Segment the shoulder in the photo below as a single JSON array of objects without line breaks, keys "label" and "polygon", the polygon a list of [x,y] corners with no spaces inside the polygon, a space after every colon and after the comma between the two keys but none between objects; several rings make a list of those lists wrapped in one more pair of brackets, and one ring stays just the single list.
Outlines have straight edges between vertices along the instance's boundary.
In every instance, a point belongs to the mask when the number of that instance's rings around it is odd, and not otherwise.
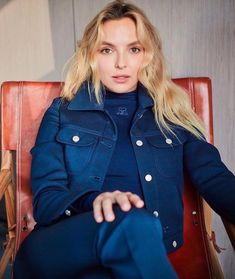
[{"label": "shoulder", "polygon": [[65,99],[61,97],[57,97],[53,99],[51,105],[50,104],[49,109],[56,110],[58,111],[61,107],[62,106],[69,104],[67,103],[69,102]]},{"label": "shoulder", "polygon": [[66,108],[67,108],[67,107],[69,103],[70,102],[65,99],[61,97],[57,97],[53,99],[50,105],[45,112],[45,116],[50,115],[59,115],[61,110],[61,109]]},{"label": "shoulder", "polygon": [[59,123],[60,108],[61,108],[63,101],[64,100],[60,97],[55,97],[57,98],[54,98],[49,106],[45,111],[41,121],[40,130],[45,128],[46,127],[51,125],[52,123],[58,125]]},{"label": "shoulder", "polygon": [[203,135],[198,129],[198,135],[201,135],[199,136],[195,135],[195,134],[183,127],[175,124],[171,124],[170,126],[173,132],[172,134],[181,141],[183,142],[181,143],[197,142],[204,143],[208,143],[206,139],[205,135]]}]

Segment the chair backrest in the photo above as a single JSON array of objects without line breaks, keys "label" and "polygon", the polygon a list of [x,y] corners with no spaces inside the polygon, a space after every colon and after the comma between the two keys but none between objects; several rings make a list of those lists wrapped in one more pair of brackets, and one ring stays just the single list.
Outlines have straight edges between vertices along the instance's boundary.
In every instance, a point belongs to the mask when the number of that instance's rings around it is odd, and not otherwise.
[{"label": "chair backrest", "polygon": [[[43,115],[45,111],[51,103],[52,99],[60,94],[62,83],[58,82],[3,82],[1,89],[1,144],[2,150],[12,150],[16,151],[16,235],[15,254],[23,239],[27,236],[34,226],[35,222],[32,215],[32,198],[30,182],[30,171],[31,159],[30,150],[34,144],[36,135]],[[205,228],[202,201],[195,190],[186,178],[184,194],[184,205],[185,209],[184,222],[184,245],[176,252],[171,254],[169,257],[180,278],[211,278],[210,258],[208,251],[208,241]],[[189,94],[191,99],[192,107],[205,123],[209,142],[213,143],[212,105],[211,94],[211,82],[209,78],[182,78],[178,79],[173,79],[175,83],[186,89]]]}]

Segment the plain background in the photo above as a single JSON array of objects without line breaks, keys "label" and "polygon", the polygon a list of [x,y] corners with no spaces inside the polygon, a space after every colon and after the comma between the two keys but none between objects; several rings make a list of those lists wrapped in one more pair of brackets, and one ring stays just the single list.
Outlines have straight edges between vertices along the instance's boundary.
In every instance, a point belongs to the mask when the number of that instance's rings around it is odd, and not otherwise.
[{"label": "plain background", "polygon": [[[202,76],[207,76],[212,79],[213,93],[213,111],[215,144],[220,151],[223,160],[231,171],[235,172],[235,78],[235,0],[134,0],[131,2],[142,8],[160,33],[163,41],[164,51],[169,71],[173,77]],[[75,50],[76,42],[80,39],[85,26],[94,15],[109,1],[103,0],[0,0],[0,82],[11,80],[62,81],[62,72],[63,66]],[[226,278],[231,278],[235,273],[235,264],[234,253],[225,233],[219,217],[214,214],[213,227],[216,233],[217,245],[227,249],[218,255]]]}]

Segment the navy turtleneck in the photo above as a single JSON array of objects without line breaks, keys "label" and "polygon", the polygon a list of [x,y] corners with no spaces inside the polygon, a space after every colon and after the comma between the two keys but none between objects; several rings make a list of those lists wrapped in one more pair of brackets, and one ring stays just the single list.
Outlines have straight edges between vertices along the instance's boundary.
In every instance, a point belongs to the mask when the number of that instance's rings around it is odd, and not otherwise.
[{"label": "navy turtleneck", "polygon": [[[143,199],[143,195],[134,151],[130,137],[130,129],[138,104],[137,90],[125,93],[117,93],[106,90],[104,105],[104,109],[107,111],[114,121],[117,127],[118,132],[118,136],[114,152],[102,187],[101,192],[113,192],[111,191],[119,190],[124,192],[129,191],[138,195]],[[92,192],[84,195],[73,205],[80,211],[85,211],[92,210],[92,204],[94,200],[100,193],[100,192]]]},{"label": "navy turtleneck", "polygon": [[118,132],[118,137],[113,155],[108,169],[104,183],[102,188],[102,192],[118,190],[123,191],[130,191],[135,193],[142,197],[140,182],[136,160],[133,147],[131,142],[130,135],[130,130],[133,118],[138,105],[137,90],[131,92],[125,93],[116,93],[107,91],[105,101],[105,110],[107,110],[116,124]]}]

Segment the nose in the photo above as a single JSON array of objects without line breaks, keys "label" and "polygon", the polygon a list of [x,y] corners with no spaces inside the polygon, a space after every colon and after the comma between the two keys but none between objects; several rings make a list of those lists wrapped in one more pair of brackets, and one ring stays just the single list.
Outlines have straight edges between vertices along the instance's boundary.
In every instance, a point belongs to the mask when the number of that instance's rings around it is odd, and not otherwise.
[{"label": "nose", "polygon": [[116,58],[115,68],[119,69],[123,69],[127,67],[126,62],[126,58],[124,53],[120,53],[118,54],[117,55],[117,60]]}]

